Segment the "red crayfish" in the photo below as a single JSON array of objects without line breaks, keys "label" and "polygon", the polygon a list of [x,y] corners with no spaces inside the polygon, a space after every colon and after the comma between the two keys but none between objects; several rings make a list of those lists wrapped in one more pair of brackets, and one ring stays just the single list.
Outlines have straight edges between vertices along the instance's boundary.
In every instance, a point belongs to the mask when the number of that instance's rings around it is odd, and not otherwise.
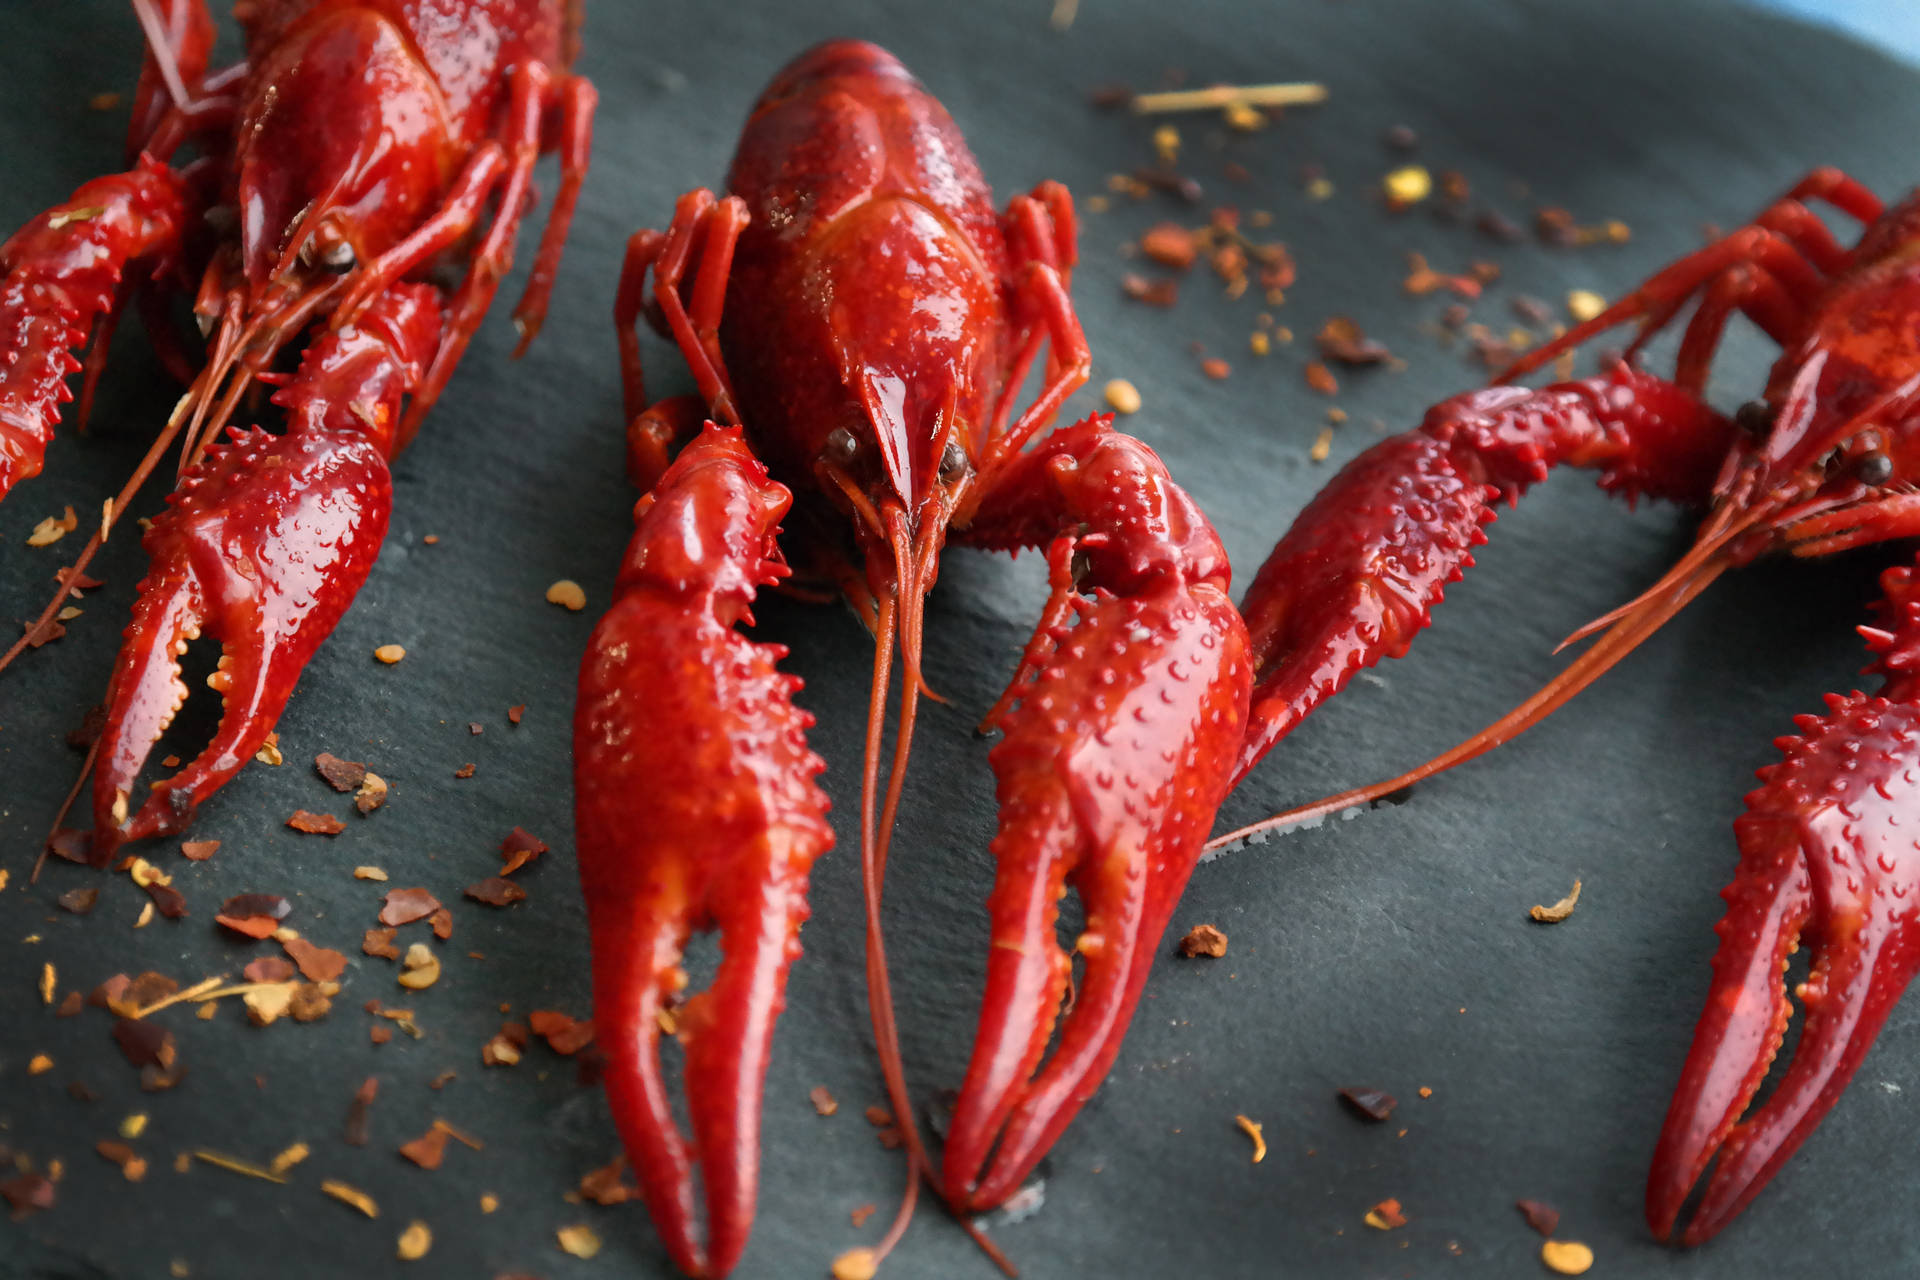
[{"label": "red crayfish", "polygon": [[[595,1009],[615,1117],[670,1255],[689,1275],[723,1275],[744,1248],[753,1212],[760,1082],[801,920],[809,864],[831,841],[792,679],[774,670],[783,651],[736,635],[756,590],[788,572],[775,534],[791,503],[791,560],[842,590],[876,637],[860,818],[871,1015],[894,1114],[909,1151],[910,1187],[891,1233],[857,1263],[875,1265],[903,1230],[920,1174],[932,1174],[901,1072],[880,926],[881,884],[919,698],[923,606],[947,538],[984,549],[1046,548],[1051,595],[1009,687],[985,721],[1005,735],[991,755],[1001,801],[985,1005],[938,1176],[944,1197],[963,1214],[1011,1194],[1094,1091],[1117,1052],[1170,912],[1199,854],[1245,728],[1250,674],[1244,626],[1226,593],[1229,565],[1213,529],[1148,448],[1095,417],[1032,441],[1089,371],[1089,356],[1066,291],[1076,237],[1068,193],[1049,182],[996,215],[977,165],[945,110],[887,52],[837,41],[803,55],[778,74],[751,111],[723,200],[699,190],[682,198],[669,231],[633,237],[619,295],[633,477],[648,489],[617,591],[584,660],[575,739],[578,844],[594,949]],[[719,928],[724,956],[712,987],[671,1011],[685,1054],[693,1146],[679,1133],[659,1062],[660,1017],[688,985],[680,954],[692,930]],[[632,324],[645,309],[669,330],[694,373],[700,397],[646,406]],[[896,747],[882,787],[882,731],[895,647],[903,665]],[[1070,955],[1055,940],[1058,903],[1071,883],[1087,919]],[[1045,377],[1038,398],[1015,417],[1016,396],[1045,345]],[[697,1239],[693,1165],[703,1175],[708,1236]]]},{"label": "red crayfish", "polygon": [[[1724,572],[1776,549],[1809,558],[1920,532],[1920,194],[1890,209],[1840,171],[1816,170],[1747,226],[1667,267],[1610,308],[1517,362],[1501,381],[1520,377],[1615,325],[1640,322],[1629,356],[1697,299],[1669,381],[1620,362],[1603,376],[1536,389],[1496,386],[1438,404],[1419,428],[1360,455],[1306,509],[1261,570],[1244,604],[1259,668],[1254,731],[1241,758],[1242,771],[1357,670],[1405,651],[1447,583],[1459,577],[1501,497],[1511,501],[1560,462],[1601,469],[1601,486],[1631,498],[1644,493],[1709,507],[1692,548],[1647,593],[1575,634],[1599,638],[1541,691],[1468,741],[1398,778],[1334,797],[1224,837],[1217,844],[1374,800],[1495,747],[1552,712],[1631,651]],[[1800,716],[1734,826],[1740,850],[1706,1005],[1654,1156],[1645,1209],[1655,1235],[1670,1237],[1693,1187],[1719,1158],[1681,1241],[1696,1245],[1728,1224],[1804,1141],[1842,1093],[1920,961],[1920,583],[1908,567],[1885,572],[1876,625],[1860,627],[1885,681],[1877,694],[1830,695],[1825,714]],[[1727,321],[1743,313],[1783,349],[1761,398],[1724,417],[1703,400],[1709,366]],[[1808,1016],[1789,1066],[1765,1105],[1745,1116],[1779,1049],[1792,1011],[1781,976],[1802,941],[1813,955],[1798,994]],[[1866,225],[1858,244],[1846,249],[1804,202],[1824,200]]]},{"label": "red crayfish", "polygon": [[[214,30],[203,0],[135,0],[150,46],[133,108],[129,171],[89,182],[0,247],[0,493],[37,472],[77,364],[70,351],[94,334],[81,397],[82,416],[121,308],[139,298],[158,349],[190,388],[66,581],[69,587],[165,449],[184,433],[178,485],[142,540],[151,560],[109,688],[105,726],[94,751],[92,860],[103,863],[123,841],[173,832],[264,743],[305,665],[364,582],[387,528],[392,490],[388,466],[444,386],[506,273],[539,153],[561,151],[562,184],[517,319],[525,341],[538,330],[586,164],[595,96],[589,83],[567,73],[577,41],[577,7],[562,0],[269,0],[239,5],[247,57],[225,70],[207,71]],[[203,633],[223,644],[211,684],[225,708],[212,742],[135,809],[132,797],[147,757],[186,699],[178,660]],[[288,419],[284,434],[238,429],[219,439],[241,396],[253,382],[272,384]],[[194,311],[212,343],[198,374],[170,337],[165,295],[195,287]],[[466,253],[464,276],[451,295],[417,279],[454,253]],[[318,323],[295,371],[275,370],[277,357]],[[188,145],[202,157],[180,168],[170,161]],[[48,625],[59,597],[28,633]]]}]

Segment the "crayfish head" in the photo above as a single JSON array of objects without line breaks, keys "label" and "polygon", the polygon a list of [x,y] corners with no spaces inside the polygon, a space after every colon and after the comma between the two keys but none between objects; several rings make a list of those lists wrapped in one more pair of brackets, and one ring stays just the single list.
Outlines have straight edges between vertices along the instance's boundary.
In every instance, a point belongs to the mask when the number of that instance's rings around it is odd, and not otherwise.
[{"label": "crayfish head", "polygon": [[341,271],[372,258],[401,240],[440,196],[453,170],[455,154],[441,93],[401,32],[385,17],[365,9],[342,9],[306,24],[269,54],[240,128],[235,178],[245,272],[253,287],[295,272]]}]

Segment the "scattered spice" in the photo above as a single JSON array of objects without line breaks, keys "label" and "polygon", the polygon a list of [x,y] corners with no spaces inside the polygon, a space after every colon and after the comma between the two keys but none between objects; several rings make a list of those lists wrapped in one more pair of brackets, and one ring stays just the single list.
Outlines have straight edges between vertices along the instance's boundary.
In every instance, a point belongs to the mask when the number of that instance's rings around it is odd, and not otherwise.
[{"label": "scattered spice", "polygon": [[837,1100],[825,1085],[813,1087],[809,1093],[809,1099],[818,1115],[828,1117],[836,1114],[839,1107]]},{"label": "scattered spice", "polygon": [[1321,429],[1309,451],[1309,459],[1316,463],[1325,462],[1330,455],[1333,436],[1333,429],[1330,425]]},{"label": "scattered spice", "polygon": [[171,1032],[158,1023],[123,1017],[117,1020],[112,1030],[113,1037],[130,1064],[136,1067],[156,1066],[163,1070],[170,1069],[176,1060],[177,1049]]},{"label": "scattered spice", "polygon": [[1540,1257],[1543,1263],[1549,1270],[1562,1275],[1577,1276],[1585,1273],[1593,1266],[1594,1254],[1590,1247],[1580,1242],[1550,1240],[1543,1241]]},{"label": "scattered spice", "polygon": [[625,1165],[624,1155],[616,1155],[610,1163],[589,1172],[581,1177],[578,1186],[578,1194],[584,1200],[603,1206],[610,1206],[626,1202],[638,1195],[637,1188],[623,1182],[622,1175]]},{"label": "scattered spice", "polygon": [[273,767],[280,767],[284,762],[284,757],[279,748],[277,732],[270,732],[261,746],[256,752],[254,758],[258,762]]},{"label": "scattered spice", "polygon": [[548,602],[575,612],[583,610],[586,604],[586,596],[582,587],[576,582],[570,579],[561,579],[550,585],[546,590],[545,597]]},{"label": "scattered spice", "polygon": [[378,662],[388,665],[393,665],[398,663],[406,657],[407,652],[405,648],[398,644],[387,644],[376,647],[372,654]]},{"label": "scattered spice", "polygon": [[380,867],[368,865],[354,867],[353,874],[355,879],[379,882],[385,882],[389,879],[388,874]]},{"label": "scattered spice", "polygon": [[286,825],[295,830],[311,834],[337,835],[345,830],[345,824],[337,817],[315,813],[299,808],[286,821]]},{"label": "scattered spice", "polygon": [[454,777],[458,779],[469,779],[473,777],[476,769],[476,765],[470,762],[465,764],[454,773]]},{"label": "scattered spice", "polygon": [[1142,400],[1140,393],[1130,381],[1123,379],[1112,379],[1104,387],[1104,396],[1106,403],[1116,412],[1126,416],[1136,412],[1141,408]]},{"label": "scattered spice", "polygon": [[1225,110],[1237,105],[1248,107],[1281,107],[1319,104],[1327,99],[1328,91],[1324,85],[1310,82],[1293,82],[1243,86],[1216,85],[1201,89],[1140,94],[1132,97],[1131,104],[1136,114],[1153,114],[1201,110]]},{"label": "scattered spice", "polygon": [[377,1077],[369,1076],[360,1085],[351,1100],[343,1130],[343,1141],[350,1145],[363,1146],[369,1141],[370,1109],[378,1094],[379,1082]]},{"label": "scattered spice", "polygon": [[877,1128],[887,1127],[893,1125],[894,1118],[891,1112],[883,1106],[871,1105],[865,1109],[864,1116],[868,1123]]},{"label": "scattered spice", "polygon": [[516,727],[522,723],[528,704],[514,704],[509,706],[507,714],[510,724]]},{"label": "scattered spice", "polygon": [[555,1233],[560,1249],[576,1258],[587,1259],[596,1256],[602,1246],[601,1240],[589,1225],[582,1223],[559,1228]]},{"label": "scattered spice", "polygon": [[136,1182],[143,1180],[149,1164],[125,1143],[112,1140],[100,1140],[95,1145],[96,1152],[110,1162],[118,1166],[127,1181]]},{"label": "scattered spice", "polygon": [[221,842],[217,840],[204,840],[200,841],[185,841],[180,847],[180,851],[188,860],[201,861],[209,859],[218,851]]},{"label": "scattered spice", "polygon": [[1198,246],[1194,233],[1173,222],[1163,222],[1150,228],[1139,240],[1140,252],[1149,259],[1163,266],[1182,271],[1189,269],[1197,258]]},{"label": "scattered spice", "polygon": [[520,1046],[508,1035],[504,1032],[498,1033],[483,1045],[482,1054],[483,1064],[489,1066],[513,1066],[519,1063],[522,1056]]},{"label": "scattered spice", "polygon": [[570,1056],[591,1043],[593,1036],[593,1023],[589,1020],[577,1020],[561,1012],[548,1010],[535,1010],[528,1015],[528,1026],[532,1033],[546,1039],[551,1049],[564,1056]]},{"label": "scattered spice", "polygon": [[1326,321],[1316,338],[1320,352],[1325,358],[1349,365],[1360,366],[1384,363],[1391,359],[1391,352],[1381,343],[1366,336],[1356,321],[1346,316],[1333,316]]},{"label": "scattered spice", "polygon": [[1151,281],[1135,273],[1128,273],[1122,276],[1121,287],[1123,296],[1130,300],[1158,307],[1171,307],[1177,302],[1179,289],[1178,281],[1172,278]]},{"label": "scattered spice", "polygon": [[527,891],[516,883],[503,877],[496,876],[484,879],[466,887],[464,893],[466,897],[490,906],[503,907],[525,900],[528,896]]},{"label": "scattered spice", "polygon": [[1425,167],[1417,165],[1409,165],[1391,171],[1382,179],[1382,187],[1386,195],[1390,209],[1402,209],[1425,200],[1431,194],[1433,183],[1431,175]]},{"label": "scattered spice", "polygon": [[152,882],[143,886],[150,898],[152,904],[161,915],[169,919],[181,919],[188,915],[188,909],[185,897],[177,890],[168,885],[156,882]]},{"label": "scattered spice", "polygon": [[1581,892],[1581,882],[1577,877],[1573,887],[1569,894],[1551,906],[1534,905],[1529,912],[1529,917],[1534,921],[1545,924],[1557,923],[1565,920],[1573,913]]},{"label": "scattered spice", "polygon": [[1524,1199],[1516,1201],[1516,1207],[1522,1214],[1530,1227],[1544,1237],[1551,1237],[1558,1224],[1560,1216],[1557,1210],[1539,1200]]},{"label": "scattered spice", "polygon": [[117,1130],[120,1136],[128,1140],[138,1139],[144,1133],[148,1123],[148,1116],[144,1113],[137,1112],[130,1114],[122,1120]]},{"label": "scattered spice", "polygon": [[269,1026],[288,1013],[292,1005],[296,983],[289,981],[257,984],[242,993],[242,1001],[248,1012],[249,1019],[254,1025],[262,1027]]},{"label": "scattered spice", "polygon": [[381,924],[389,926],[400,926],[428,917],[443,906],[425,887],[391,889],[383,897],[383,907],[378,917]]},{"label": "scattered spice", "polygon": [[363,954],[388,959],[399,959],[400,953],[395,944],[397,930],[392,928],[366,930],[363,939]]},{"label": "scattered spice", "polygon": [[1178,955],[1187,958],[1205,957],[1218,958],[1226,954],[1228,943],[1227,935],[1212,924],[1200,924],[1191,928],[1178,944]]},{"label": "scattered spice", "polygon": [[443,1162],[449,1134],[437,1121],[425,1134],[400,1146],[398,1153],[425,1170],[437,1170]]},{"label": "scattered spice", "polygon": [[57,542],[78,527],[78,520],[73,506],[67,505],[62,516],[45,518],[38,522],[27,538],[27,545],[31,547],[43,547]]},{"label": "scattered spice", "polygon": [[356,790],[367,775],[368,769],[364,763],[342,759],[329,753],[323,752],[316,756],[314,762],[317,772],[337,792],[348,793]]},{"label": "scattered spice", "polygon": [[1575,321],[1583,323],[1594,319],[1604,312],[1607,304],[1600,295],[1588,290],[1572,290],[1567,294],[1566,304],[1569,313]]},{"label": "scattered spice", "polygon": [[482,1214],[491,1214],[497,1210],[499,1202],[498,1197],[492,1193],[483,1193],[480,1199],[480,1206]]},{"label": "scattered spice", "polygon": [[517,825],[501,843],[501,853],[506,860],[500,874],[504,876],[511,876],[522,867],[550,850],[545,842],[534,836]]},{"label": "scattered spice", "polygon": [[1365,1087],[1347,1087],[1340,1090],[1340,1097],[1356,1112],[1372,1121],[1382,1122],[1388,1119],[1398,1102],[1392,1095],[1381,1090]]},{"label": "scattered spice", "polygon": [[1307,386],[1317,392],[1330,396],[1338,393],[1338,381],[1326,365],[1317,361],[1307,365],[1303,373]]},{"label": "scattered spice", "polygon": [[1231,368],[1228,361],[1217,357],[1202,360],[1200,368],[1206,377],[1215,380],[1224,380],[1230,376]]},{"label": "scattered spice", "polygon": [[1254,1145],[1250,1163],[1260,1164],[1268,1153],[1263,1134],[1263,1126],[1243,1114],[1236,1114],[1235,1119],[1236,1125],[1249,1136]]},{"label": "scattered spice", "polygon": [[376,1202],[366,1193],[344,1182],[328,1178],[319,1185],[323,1193],[344,1203],[358,1210],[371,1219],[379,1217]]},{"label": "scattered spice", "polygon": [[1406,1225],[1408,1220],[1404,1214],[1400,1202],[1392,1197],[1380,1202],[1368,1211],[1364,1220],[1368,1226],[1384,1231],[1391,1230]]},{"label": "scattered spice", "polygon": [[289,1169],[307,1159],[311,1152],[309,1146],[303,1142],[296,1142],[273,1157],[269,1164],[269,1169],[276,1174],[283,1174]]},{"label": "scattered spice", "polygon": [[56,1017],[67,1018],[78,1015],[84,1007],[84,998],[81,992],[77,990],[70,990],[63,998],[56,1011]]},{"label": "scattered spice", "polygon": [[863,1227],[877,1210],[877,1204],[867,1203],[856,1207],[850,1211],[849,1216],[851,1224],[856,1229]]},{"label": "scattered spice", "polygon": [[831,1268],[832,1280],[873,1280],[877,1273],[879,1261],[874,1249],[859,1247],[847,1251],[836,1257]]},{"label": "scattered spice", "polygon": [[417,1260],[426,1255],[432,1244],[431,1230],[424,1221],[414,1220],[405,1229],[398,1239],[396,1253],[399,1260],[406,1261]]},{"label": "scattered spice", "polygon": [[245,1160],[208,1149],[200,1148],[184,1154],[175,1164],[176,1171],[185,1172],[184,1162],[188,1157],[227,1171],[278,1184],[284,1184],[286,1179],[273,1170]]},{"label": "scattered spice", "polygon": [[444,941],[451,938],[453,930],[453,919],[450,911],[443,906],[435,910],[428,918],[430,926],[436,938]]},{"label": "scattered spice", "polygon": [[51,1005],[57,990],[57,968],[50,962],[42,964],[39,986],[39,991],[44,1005]]},{"label": "scattered spice", "polygon": [[433,985],[439,979],[441,971],[440,962],[426,943],[414,943],[408,949],[402,961],[402,972],[396,977],[400,985],[412,990],[424,989]]},{"label": "scattered spice", "polygon": [[1471,275],[1448,275],[1433,270],[1423,255],[1418,253],[1408,253],[1408,274],[1403,281],[1403,289],[1411,296],[1422,296],[1445,288],[1464,298],[1475,299],[1481,295],[1483,286],[1480,280]]},{"label": "scattered spice", "polygon": [[43,1074],[52,1069],[55,1064],[53,1059],[45,1054],[37,1054],[30,1059],[28,1065],[28,1075],[35,1075]]},{"label": "scattered spice", "polygon": [[342,952],[317,946],[302,939],[292,939],[281,944],[308,981],[319,983],[331,982],[339,978],[346,966],[347,958]]},{"label": "scattered spice", "polygon": [[57,901],[60,907],[73,914],[84,915],[92,911],[98,903],[99,891],[97,887],[84,887],[66,891],[58,896]]}]

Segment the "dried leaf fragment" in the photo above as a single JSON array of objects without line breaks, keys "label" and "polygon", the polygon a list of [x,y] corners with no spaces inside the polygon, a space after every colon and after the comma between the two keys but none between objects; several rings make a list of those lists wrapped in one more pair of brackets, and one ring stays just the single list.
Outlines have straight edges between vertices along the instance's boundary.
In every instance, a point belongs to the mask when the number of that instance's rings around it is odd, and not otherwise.
[{"label": "dried leaf fragment", "polygon": [[559,1247],[565,1252],[577,1258],[588,1259],[596,1256],[602,1246],[601,1240],[589,1225],[582,1223],[559,1228],[556,1232]]},{"label": "dried leaf fragment", "polygon": [[426,1255],[432,1244],[432,1232],[424,1221],[414,1220],[406,1228],[398,1239],[396,1254],[399,1259],[405,1261],[417,1260]]},{"label": "dried leaf fragment", "polygon": [[1541,1201],[1529,1199],[1517,1200],[1515,1206],[1522,1214],[1530,1227],[1544,1237],[1551,1237],[1558,1224],[1560,1216],[1557,1210]]},{"label": "dried leaf fragment", "polygon": [[401,926],[427,917],[443,905],[425,888],[416,887],[391,890],[384,895],[383,908],[379,915],[380,924],[388,926]]},{"label": "dried leaf fragment", "polygon": [[1591,1247],[1579,1242],[1554,1240],[1550,1239],[1543,1242],[1541,1249],[1541,1260],[1546,1267],[1557,1274],[1575,1276],[1585,1274],[1593,1266],[1594,1256]]},{"label": "dried leaf fragment", "polygon": [[1578,902],[1581,890],[1581,881],[1577,878],[1569,894],[1551,906],[1534,905],[1529,912],[1529,917],[1534,921],[1545,924],[1557,923],[1566,919],[1572,914]]},{"label": "dried leaf fragment", "polygon": [[818,1115],[825,1117],[835,1115],[839,1107],[837,1100],[825,1085],[815,1087],[809,1091],[809,1099]]},{"label": "dried leaf fragment", "polygon": [[1380,1202],[1368,1211],[1364,1219],[1367,1225],[1382,1231],[1391,1230],[1406,1225],[1408,1220],[1404,1214],[1400,1202],[1394,1198],[1389,1198]]},{"label": "dried leaf fragment", "polygon": [[1212,924],[1203,923],[1192,927],[1178,944],[1178,955],[1187,958],[1204,957],[1219,958],[1227,954],[1228,936]]},{"label": "dried leaf fragment", "polygon": [[1235,1124],[1252,1139],[1254,1146],[1250,1162],[1256,1164],[1261,1163],[1267,1153],[1267,1147],[1263,1134],[1263,1126],[1243,1114],[1235,1114]]},{"label": "dried leaf fragment", "polygon": [[358,1210],[371,1219],[379,1217],[376,1202],[366,1193],[340,1180],[327,1179],[321,1183],[320,1188],[323,1193],[344,1203]]}]

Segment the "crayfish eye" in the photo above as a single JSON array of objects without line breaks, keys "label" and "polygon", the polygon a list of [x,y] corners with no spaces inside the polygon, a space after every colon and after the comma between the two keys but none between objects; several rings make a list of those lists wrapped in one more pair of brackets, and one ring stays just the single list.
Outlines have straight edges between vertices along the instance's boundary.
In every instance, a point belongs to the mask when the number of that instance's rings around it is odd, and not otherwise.
[{"label": "crayfish eye", "polygon": [[1757,399],[1742,404],[1734,415],[1735,423],[1752,437],[1759,438],[1765,436],[1773,425],[1774,411],[1771,405],[1765,400]]},{"label": "crayfish eye", "polygon": [[1872,486],[1882,485],[1891,478],[1893,471],[1893,462],[1889,455],[1882,451],[1874,451],[1862,455],[1855,464],[1854,473],[1856,479],[1861,483]]},{"label": "crayfish eye", "polygon": [[344,273],[352,269],[357,261],[352,244],[342,241],[327,248],[321,255],[319,261],[323,268],[334,273]]},{"label": "crayfish eye", "polygon": [[939,475],[942,481],[952,483],[967,471],[969,461],[965,449],[956,441],[950,440],[943,450],[939,467]]},{"label": "crayfish eye", "polygon": [[849,467],[857,457],[860,449],[859,440],[852,431],[845,427],[838,427],[828,433],[823,443],[822,460],[843,469]]}]

